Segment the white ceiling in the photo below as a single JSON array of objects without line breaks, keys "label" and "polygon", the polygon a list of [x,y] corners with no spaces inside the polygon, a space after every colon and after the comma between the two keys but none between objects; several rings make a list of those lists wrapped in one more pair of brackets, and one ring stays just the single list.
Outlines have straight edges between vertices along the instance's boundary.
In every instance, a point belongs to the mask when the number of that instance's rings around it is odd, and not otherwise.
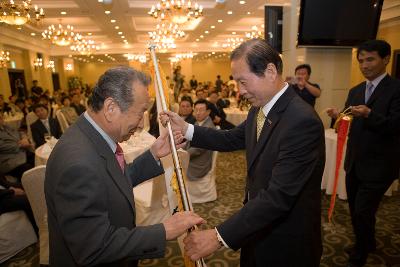
[{"label": "white ceiling", "polygon": [[[158,1],[148,0],[102,0],[108,4],[93,0],[32,0],[32,4],[43,8],[45,12],[45,19],[38,25],[31,24],[22,26],[22,29],[18,30],[14,27],[0,23],[0,30],[3,28],[18,35],[22,34],[27,35],[26,39],[36,44],[40,43],[45,47],[49,47],[48,51],[54,56],[73,54],[68,47],[59,47],[51,45],[49,41],[41,40],[41,32],[52,24],[58,24],[61,20],[63,24],[73,25],[75,30],[85,36],[91,33],[91,37],[102,49],[95,54],[106,54],[141,53],[146,51],[148,40],[149,42],[148,31],[154,30],[158,21],[146,14]],[[222,45],[228,37],[244,37],[245,32],[249,32],[253,25],[261,26],[264,22],[264,5],[289,5],[291,0],[246,0],[244,4],[240,4],[238,0],[225,0],[223,4],[219,4],[216,0],[199,0],[198,3],[203,6],[203,17],[182,27],[186,34],[183,40],[177,41],[177,49],[169,51],[177,53],[192,52],[228,52]],[[400,18],[400,0],[385,0],[381,21],[391,22]],[[124,44],[119,31],[125,36],[129,44]],[[110,10],[112,14],[105,14],[105,10]],[[61,15],[60,11],[66,11],[67,15]],[[115,19],[117,23],[111,23],[110,19]],[[232,11],[233,15],[228,15],[227,11]],[[114,26],[119,26],[118,31]],[[33,32],[36,36],[30,36]],[[215,26],[214,30],[210,26]],[[220,18],[223,22],[219,23]]]}]

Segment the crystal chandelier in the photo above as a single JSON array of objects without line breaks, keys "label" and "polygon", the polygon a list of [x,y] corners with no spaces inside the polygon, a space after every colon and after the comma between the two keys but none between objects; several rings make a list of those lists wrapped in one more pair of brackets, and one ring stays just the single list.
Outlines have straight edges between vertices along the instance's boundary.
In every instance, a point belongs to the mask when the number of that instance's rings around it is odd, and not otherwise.
[{"label": "crystal chandelier", "polygon": [[61,24],[59,24],[57,28],[54,24],[50,26],[42,33],[43,40],[44,39],[50,40],[53,44],[60,46],[67,46],[73,43],[78,41],[82,38],[81,35],[75,33],[74,30],[73,26],[68,25],[65,27]]},{"label": "crystal chandelier", "polygon": [[95,44],[95,41],[89,39],[89,40],[82,38],[80,41],[75,44],[71,45],[70,48],[73,51],[78,52],[83,55],[90,55],[95,51],[101,50],[99,46]]},{"label": "crystal chandelier", "polygon": [[251,32],[246,32],[245,35],[247,39],[259,38],[263,38],[264,34],[263,27],[264,29],[264,25],[261,25],[261,27],[257,27],[256,25],[251,27]]},{"label": "crystal chandelier", "polygon": [[0,68],[5,68],[7,67],[7,63],[10,61],[9,52],[7,51],[0,51]]},{"label": "crystal chandelier", "polygon": [[223,43],[222,46],[223,48],[227,48],[234,49],[241,44],[244,40],[243,38],[239,37],[234,37],[226,39],[226,43]]},{"label": "crystal chandelier", "polygon": [[149,32],[148,32],[150,37],[153,41],[161,39],[177,39],[182,38],[185,36],[185,32],[181,30],[180,30],[178,25],[173,23],[160,23],[162,24],[157,24],[156,29],[155,31]]},{"label": "crystal chandelier", "polygon": [[202,16],[203,9],[201,5],[200,7],[197,2],[193,6],[191,1],[179,0],[162,0],[155,6],[153,5],[151,9],[148,13],[151,16],[156,19],[160,18],[163,22],[165,20],[179,24],[183,24],[190,20],[198,18]]},{"label": "crystal chandelier", "polygon": [[26,23],[31,20],[31,18],[35,19],[37,22],[43,19],[45,15],[42,8],[39,9],[36,4],[32,10],[31,0],[26,0],[16,4],[14,0],[10,0],[8,1],[4,0],[0,0],[0,22],[3,22],[7,24],[14,25],[22,25]]},{"label": "crystal chandelier", "polygon": [[139,61],[141,63],[146,63],[147,59],[146,54],[124,54],[124,57],[126,57],[128,61]]}]

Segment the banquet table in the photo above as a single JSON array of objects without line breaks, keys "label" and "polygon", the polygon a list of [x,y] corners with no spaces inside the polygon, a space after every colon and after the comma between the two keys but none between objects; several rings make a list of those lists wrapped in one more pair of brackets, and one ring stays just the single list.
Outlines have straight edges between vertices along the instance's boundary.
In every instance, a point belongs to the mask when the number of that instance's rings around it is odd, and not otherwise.
[{"label": "banquet table", "polygon": [[[133,194],[135,199],[136,211],[136,225],[149,225],[161,222],[170,216],[170,210],[165,180],[167,175],[169,177],[173,175],[171,171],[173,164],[170,160],[163,158],[161,160],[165,171],[165,175],[161,175],[140,184],[133,188]],[[148,149],[156,139],[146,131],[142,131],[141,133],[132,135],[130,139],[120,144],[124,152],[124,157],[126,162],[129,163]],[[50,145],[46,143],[35,150],[35,165],[45,165],[50,155],[51,151]],[[189,158],[189,154],[185,151],[180,150],[179,154],[183,163],[183,168],[187,169]]]},{"label": "banquet table", "polygon": [[[321,188],[326,190],[326,194],[331,195],[333,191],[335,174],[336,156],[337,139],[337,135],[333,129],[326,129],[325,132],[326,159],[325,167],[322,179]],[[337,186],[337,194],[339,198],[345,200],[347,199],[347,195],[345,183],[345,173],[343,165],[344,165],[346,146],[345,146],[342,160],[341,165],[339,171],[339,178]],[[398,191],[398,179],[393,182],[393,183],[384,195],[391,196],[393,191]]]},{"label": "banquet table", "polygon": [[240,110],[239,108],[235,107],[231,107],[229,108],[225,108],[224,111],[226,114],[226,120],[237,126],[238,125],[247,119],[248,111],[246,110]]},{"label": "banquet table", "polygon": [[14,115],[10,116],[8,115],[4,116],[4,121],[5,125],[9,126],[11,128],[18,130],[21,124],[21,122],[24,117],[22,113],[17,113]]}]

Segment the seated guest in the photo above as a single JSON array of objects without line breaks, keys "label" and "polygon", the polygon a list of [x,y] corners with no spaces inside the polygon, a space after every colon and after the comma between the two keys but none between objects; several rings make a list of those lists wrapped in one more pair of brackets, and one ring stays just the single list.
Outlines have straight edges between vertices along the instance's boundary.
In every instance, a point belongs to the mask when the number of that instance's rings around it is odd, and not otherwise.
[{"label": "seated guest", "polygon": [[181,117],[184,118],[185,121],[191,124],[195,124],[196,120],[194,116],[193,115],[193,103],[191,97],[190,97],[187,96],[182,98],[180,103],[179,106],[179,112],[178,112]]},{"label": "seated guest", "polygon": [[226,130],[231,129],[235,127],[235,125],[234,125],[228,121],[226,121],[226,115],[223,109],[226,105],[224,100],[223,102],[219,97],[217,92],[215,91],[214,91],[210,93],[209,97],[210,107],[211,111],[210,116],[214,123],[216,125],[220,126],[222,130],[223,129]]},{"label": "seated guest", "polygon": [[[190,155],[189,168],[188,166],[187,176],[189,180],[195,180],[199,179],[203,177],[211,170],[212,164],[212,155],[213,151],[200,148],[191,147],[189,143],[187,151]],[[206,100],[202,99],[197,101],[194,105],[194,115],[196,120],[195,125],[203,126],[204,127],[215,128],[215,127],[210,117],[210,103]]]},{"label": "seated guest", "polygon": [[207,91],[203,89],[200,89],[196,90],[196,101],[202,99],[206,99],[207,95]]},{"label": "seated guest", "polygon": [[72,102],[70,106],[74,108],[76,112],[79,116],[84,112],[85,112],[86,108],[81,103],[81,98],[79,94],[73,94],[72,97]]},{"label": "seated guest", "polygon": [[22,210],[25,212],[33,227],[37,235],[38,233],[38,228],[36,225],[33,213],[30,204],[24,191],[21,187],[21,185],[12,185],[5,179],[4,175],[0,174],[0,215],[4,213]]},{"label": "seated guest", "polygon": [[0,169],[2,173],[13,176],[19,179],[21,179],[23,173],[27,170],[33,168],[34,164],[34,154],[28,150],[34,148],[26,136],[22,138],[17,130],[9,127],[4,124],[3,115],[4,114],[0,113]]},{"label": "seated guest", "polygon": [[70,98],[67,96],[66,96],[62,98],[62,103],[63,107],[61,108],[61,112],[62,112],[69,125],[73,124],[78,118],[79,117],[77,113],[74,108],[70,106],[71,104]]},{"label": "seated guest", "polygon": [[59,139],[62,133],[61,128],[57,120],[53,118],[48,116],[48,110],[47,106],[41,104],[37,104],[34,108],[34,112],[39,118],[30,126],[31,128],[32,136],[37,148],[45,143],[45,137],[44,139],[45,134],[51,134],[49,135]]}]

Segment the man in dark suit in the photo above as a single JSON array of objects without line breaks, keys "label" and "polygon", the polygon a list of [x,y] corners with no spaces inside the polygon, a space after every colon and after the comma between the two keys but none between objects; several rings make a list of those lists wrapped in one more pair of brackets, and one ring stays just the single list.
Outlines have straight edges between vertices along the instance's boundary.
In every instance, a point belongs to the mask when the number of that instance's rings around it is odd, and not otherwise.
[{"label": "man in dark suit", "polygon": [[[118,143],[129,139],[139,127],[143,127],[142,122],[143,114],[147,109],[149,96],[147,90],[150,80],[145,74],[128,67],[118,67],[106,71],[100,78],[94,89],[90,108],[68,130],[57,143],[47,163],[45,183],[45,192],[48,211],[48,219],[50,247],[50,265],[59,267],[84,266],[137,266],[137,259],[161,257],[165,254],[166,240],[174,239],[196,224],[204,221],[192,212],[183,212],[175,214],[162,223],[148,226],[135,226],[135,207],[132,187],[164,172],[159,159],[170,152],[167,134],[162,134],[149,149],[133,161],[127,164],[123,158],[123,152]],[[177,147],[183,147],[183,143]]]},{"label": "man in dark suit", "polygon": [[212,91],[209,95],[210,108],[211,110],[210,116],[214,123],[216,125],[220,126],[220,128],[224,130],[228,130],[234,128],[235,126],[230,122],[226,120],[226,114],[223,109],[226,107],[226,102],[219,98],[218,92],[214,91]]},{"label": "man in dark suit", "polygon": [[59,124],[57,119],[55,119],[48,115],[48,107],[42,104],[37,104],[34,108],[34,113],[39,117],[31,126],[32,137],[36,147],[42,146],[45,142],[45,133],[58,139],[62,134],[61,128]]},{"label": "man in dark suit", "polygon": [[[346,186],[351,218],[356,239],[354,248],[350,250],[349,266],[363,266],[367,259],[368,253],[376,249],[375,232],[375,215],[384,194],[395,179],[399,178],[400,156],[400,81],[392,78],[386,72],[386,67],[390,60],[391,48],[387,42],[380,40],[366,41],[358,47],[357,54],[360,70],[367,81],[361,83],[351,89],[345,104],[345,108],[351,107],[353,118],[348,138],[345,162],[346,180]],[[336,119],[339,113],[337,109],[331,107],[327,114]]]},{"label": "man in dark suit", "polygon": [[179,110],[178,112],[181,117],[187,122],[193,124],[194,124],[196,120],[194,116],[193,115],[193,102],[190,96],[183,96],[179,105]]},{"label": "man in dark suit", "polygon": [[[229,151],[246,149],[247,165],[246,199],[244,207],[216,228],[191,234],[184,240],[186,253],[193,259],[209,255],[223,245],[236,250],[241,249],[240,265],[244,267],[275,266],[318,267],[322,253],[321,234],[321,225],[320,188],[325,159],[324,131],[322,123],[312,107],[303,101],[282,78],[282,62],[278,53],[264,40],[252,39],[241,44],[231,55],[231,66],[233,76],[239,85],[240,93],[253,105],[246,120],[234,129],[222,131],[196,126],[189,125],[172,112],[167,113],[176,130],[181,130],[193,146],[221,151]],[[164,112],[162,122],[167,119]]]}]

